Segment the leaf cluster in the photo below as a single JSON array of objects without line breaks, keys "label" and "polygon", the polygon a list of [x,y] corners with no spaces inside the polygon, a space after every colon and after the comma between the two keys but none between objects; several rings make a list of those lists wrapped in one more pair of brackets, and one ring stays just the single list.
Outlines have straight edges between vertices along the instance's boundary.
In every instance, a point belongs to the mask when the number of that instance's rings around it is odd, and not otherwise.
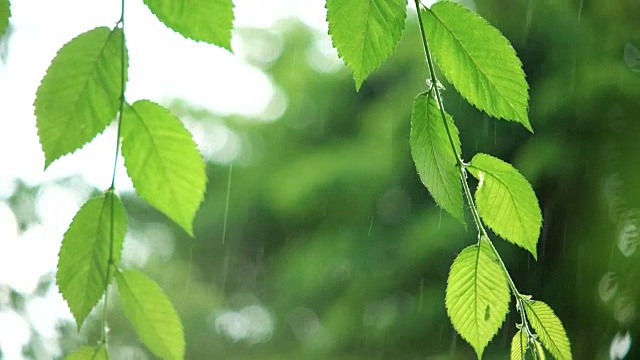
[{"label": "leaf cluster", "polygon": [[[411,152],[420,178],[438,205],[464,224],[464,197],[468,204],[478,231],[478,243],[463,250],[454,261],[447,281],[446,298],[447,311],[457,332],[473,346],[479,358],[504,321],[509,308],[510,292],[514,295],[523,322],[513,341],[512,359],[523,358],[530,342],[536,357],[544,357],[537,337],[555,358],[571,358],[569,343],[561,323],[548,307],[519,293],[488,236],[485,225],[506,240],[524,248],[537,258],[537,244],[542,224],[542,217],[537,198],[529,182],[510,164],[487,154],[476,154],[468,164],[463,161],[459,132],[452,117],[446,113],[434,69],[435,62],[452,86],[475,107],[493,117],[519,123],[533,132],[528,116],[528,86],[521,63],[508,40],[484,19],[460,5],[447,1],[439,2],[427,9],[415,0],[430,75],[428,91],[419,94],[414,100],[411,124]],[[353,72],[357,90],[365,78],[391,55],[399,40],[398,29],[404,29],[404,18],[394,14],[394,9],[404,7],[405,1],[363,1],[327,2],[329,31],[338,53]],[[468,172],[479,180],[474,199],[467,183]],[[544,326],[553,328],[553,340]],[[546,315],[537,317],[539,311]],[[530,330],[529,323],[537,334]]]},{"label": "leaf cluster", "polygon": [[[557,359],[571,359],[570,345],[562,324],[548,305],[524,295],[518,291],[491,240],[485,226],[504,239],[525,249],[537,259],[537,244],[542,224],[540,207],[532,186],[512,165],[488,154],[475,154],[469,164],[463,161],[462,146],[454,119],[445,110],[434,64],[464,99],[490,116],[518,123],[533,132],[528,115],[528,86],[521,63],[507,39],[484,19],[463,6],[445,0],[426,9],[416,0],[416,8],[430,77],[426,84],[436,84],[415,98],[412,111],[410,141],[411,153],[419,176],[436,203],[464,225],[467,205],[478,233],[478,242],[464,249],[453,262],[447,282],[445,305],[454,328],[474,349],[479,358],[506,318],[512,294],[522,321],[512,341],[511,359],[523,359],[528,350],[538,358],[544,358],[543,346]],[[34,104],[39,138],[45,155],[45,169],[58,159],[82,148],[115,121],[117,129],[116,161],[121,148],[126,168],[138,196],[193,236],[193,220],[204,196],[206,183],[205,164],[190,134],[178,117],[159,104],[143,99],[130,103],[125,97],[128,74],[128,54],[123,3],[121,17],[113,28],[97,27],[75,37],[58,51],[38,89]],[[80,327],[103,297],[105,314],[110,285],[115,277],[124,311],[140,338],[154,354],[166,359],[183,359],[185,343],[180,319],[167,296],[154,281],[137,271],[119,269],[122,247],[127,229],[126,212],[118,197],[113,183],[100,197],[89,200],[81,207],[64,236],[59,258],[57,277],[58,286]],[[407,14],[407,0],[326,0],[329,35],[339,55],[353,73],[356,89],[395,52],[405,29]],[[159,21],[186,38],[205,42],[230,50],[234,16],[232,0],[143,0]],[[107,359],[105,330],[101,344],[95,347],[82,347],[67,358],[72,359]],[[10,12],[8,1],[0,1],[0,33],[6,28]],[[467,182],[467,173],[479,180],[474,196]]]},{"label": "leaf cluster", "polygon": [[[57,52],[38,88],[34,104],[39,138],[45,155],[45,169],[58,159],[81,148],[103,132],[115,119],[118,132],[116,143],[116,162],[121,145],[127,171],[138,195],[150,205],[160,211],[193,236],[193,220],[204,195],[206,184],[205,164],[190,133],[179,119],[163,106],[148,100],[138,100],[131,104],[124,98],[128,74],[128,51],[125,38],[125,17],[123,5],[121,17],[113,28],[98,27],[74,37]],[[65,234],[60,251],[56,277],[59,290],[69,306],[79,329],[103,296],[105,313],[109,287],[115,276],[125,313],[141,339],[154,354],[166,359],[183,359],[185,345],[182,325],[169,299],[155,282],[139,272],[119,269],[122,248],[127,229],[126,212],[118,197],[113,179],[111,186],[100,197],[88,200],[79,210]],[[231,0],[204,1],[179,1],[149,0],[144,3],[167,26],[187,38],[210,43],[230,50],[233,19],[233,4]],[[84,347],[69,355],[69,359],[107,359],[105,330],[99,347]],[[5,29],[9,15],[8,2],[3,0],[0,4],[0,32]],[[102,326],[106,325],[104,316]]]}]

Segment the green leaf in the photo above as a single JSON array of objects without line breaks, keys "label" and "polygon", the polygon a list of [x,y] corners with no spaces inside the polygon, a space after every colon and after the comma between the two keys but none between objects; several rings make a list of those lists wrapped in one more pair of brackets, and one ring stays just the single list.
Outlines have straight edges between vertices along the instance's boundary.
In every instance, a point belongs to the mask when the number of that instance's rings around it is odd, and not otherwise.
[{"label": "green leaf", "polygon": [[113,277],[114,269],[109,270],[109,256],[112,252],[112,264],[117,265],[120,260],[121,252],[127,225],[125,211],[118,197],[112,191],[108,191],[101,197],[92,199],[86,202],[77,213],[68,229],[64,235],[59,255],[56,278],[59,290],[63,297],[67,302],[79,328],[93,308],[103,295],[107,286]]},{"label": "green leaf", "polygon": [[94,347],[84,346],[71,353],[65,357],[65,360],[109,360],[108,354],[106,348],[102,346],[98,347]]},{"label": "green leaf", "polygon": [[367,76],[381,65],[395,50],[401,38],[405,25],[407,0],[327,0],[326,4],[329,33],[332,39],[333,45],[337,50],[339,55],[353,72],[357,90],[359,90],[362,83]]},{"label": "green leaf", "polygon": [[[464,223],[463,209],[462,188],[457,161],[446,131],[437,102],[429,92],[420,93],[415,99],[412,112],[410,142],[412,156],[421,179],[437,203],[457,219]],[[461,149],[458,131],[451,117],[447,113],[446,118],[456,152],[460,155]]]},{"label": "green leaf", "polygon": [[[45,169],[57,159],[82,147],[105,129],[115,116],[119,108],[121,93],[122,59],[123,37],[122,30],[117,27],[112,31],[105,27],[99,27],[79,35],[63,46],[57,53],[38,88],[34,105],[39,138],[45,155]],[[125,49],[125,65],[124,74],[126,83],[127,54]]]},{"label": "green leaf", "polygon": [[446,291],[446,304],[447,312],[455,329],[465,340],[471,344],[480,359],[487,345],[500,328],[506,317],[509,306],[510,293],[506,277],[490,247],[489,240],[482,237],[479,243],[465,248],[454,261],[449,274]]},{"label": "green leaf", "polygon": [[442,1],[423,11],[425,31],[433,54],[442,72],[464,98],[478,108],[495,117],[518,122],[524,125],[528,130],[532,131],[527,112],[529,98],[528,87],[522,65],[510,43],[500,32],[481,17],[461,5],[448,1]]},{"label": "green leaf", "polygon": [[10,4],[9,0],[0,0],[0,35],[3,35],[6,30],[7,26],[8,28],[9,21],[11,14],[10,8]]},{"label": "green leaf", "polygon": [[158,19],[168,27],[177,32],[186,38],[213,44],[231,51],[231,34],[233,29],[234,13],[234,5],[232,0],[144,0],[144,2]]},{"label": "green leaf", "polygon": [[534,339],[534,343],[535,353],[538,360],[545,360],[546,358],[546,356],[543,348],[539,341],[535,340]]},{"label": "green leaf", "polygon": [[188,234],[193,235],[192,223],[198,208],[204,196],[206,183],[205,164],[190,134],[178,118],[162,106],[147,100],[141,100],[125,108],[122,126],[122,151],[128,173],[139,196],[181,226]]},{"label": "green leaf", "polygon": [[525,303],[525,309],[527,317],[531,325],[536,332],[539,339],[548,351],[558,360],[571,360],[572,356],[570,347],[570,343],[560,319],[556,316],[551,308],[546,304],[540,301],[529,301]]},{"label": "green leaf", "polygon": [[542,214],[536,196],[529,182],[514,168],[510,164],[489,155],[480,153],[474,156],[468,167],[472,175],[479,180],[478,187],[475,196],[479,213],[485,223],[503,238],[528,250],[537,260],[537,244],[542,224]]},{"label": "green leaf", "polygon": [[182,326],[179,318],[172,304],[160,287],[155,282],[136,270],[127,270],[118,274],[117,279],[119,293],[125,313],[142,341],[155,355],[164,359],[183,359],[185,344]]},{"label": "green leaf", "polygon": [[536,357],[537,360],[544,360],[546,359],[546,355],[542,346],[539,341],[535,340],[534,341],[534,346]]},{"label": "green leaf", "polygon": [[528,349],[528,340],[526,334],[522,330],[518,330],[514,336],[511,343],[511,351],[510,360],[525,360],[525,355]]}]

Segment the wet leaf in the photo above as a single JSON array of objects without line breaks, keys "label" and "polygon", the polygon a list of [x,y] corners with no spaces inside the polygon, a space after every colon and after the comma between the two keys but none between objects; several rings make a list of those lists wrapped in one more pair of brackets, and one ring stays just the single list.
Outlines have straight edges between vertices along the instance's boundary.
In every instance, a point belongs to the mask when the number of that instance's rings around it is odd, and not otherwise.
[{"label": "wet leaf", "polygon": [[481,239],[478,245],[473,245],[464,249],[453,262],[448,278],[445,298],[447,312],[455,329],[475,350],[479,359],[490,341],[500,328],[506,317],[509,305],[510,292],[505,275],[490,247],[489,239]]},{"label": "wet leaf", "polygon": [[509,164],[495,157],[485,154],[476,154],[468,166],[469,171],[479,182],[475,195],[479,213],[485,223],[499,235],[505,239],[528,250],[537,259],[537,244],[542,224],[542,214],[536,196],[529,182],[514,168]]},{"label": "wet leaf", "polygon": [[429,9],[423,10],[425,31],[432,52],[441,71],[466,100],[481,110],[494,117],[519,122],[532,132],[527,113],[529,99],[528,88],[521,62],[508,40],[495,28],[484,19],[461,5],[448,1],[442,1],[435,4]]},{"label": "wet leaf", "polygon": [[203,199],[206,185],[205,163],[190,134],[178,118],[162,106],[147,100],[141,100],[125,108],[122,127],[122,151],[127,171],[139,196],[157,209],[165,214],[184,229],[189,235],[193,235],[193,219]]},{"label": "wet leaf", "polygon": [[[34,104],[39,138],[45,155],[45,168],[57,159],[82,147],[103,131],[115,117],[120,106],[121,78],[122,30],[118,28],[111,30],[105,27],[98,27],[82,34],[71,40],[59,50],[48,69],[37,91]],[[125,67],[124,72],[126,81],[127,55],[125,50]]]},{"label": "wet leaf", "polygon": [[119,199],[114,193],[109,191],[101,197],[89,200],[80,209],[73,219],[71,224],[64,235],[59,255],[56,278],[59,291],[68,304],[79,329],[87,316],[103,295],[114,274],[113,268],[108,274],[110,253],[113,257],[113,264],[119,265],[122,247],[127,227],[125,211]]},{"label": "wet leaf", "polygon": [[333,45],[337,50],[339,55],[353,73],[358,91],[363,82],[371,72],[378,68],[395,50],[401,38],[405,25],[407,0],[327,0],[326,4],[329,33],[332,39]]},{"label": "wet leaf", "polygon": [[560,319],[556,316],[551,308],[546,304],[540,301],[527,301],[524,306],[528,320],[538,336],[538,338],[547,350],[558,360],[571,360],[572,356],[570,347],[570,343]]},{"label": "wet leaf", "polygon": [[232,0],[144,0],[144,2],[158,19],[168,27],[185,37],[193,40],[206,42],[226,49],[231,50],[231,35],[233,27],[234,13],[233,11],[234,7]]},{"label": "wet leaf", "polygon": [[183,359],[185,344],[182,324],[171,302],[157,283],[138,271],[134,270],[127,270],[117,274],[117,280],[120,297],[125,313],[142,341],[155,355],[165,359]]},{"label": "wet leaf", "polygon": [[[457,161],[446,131],[442,116],[436,101],[429,92],[418,94],[414,101],[411,123],[410,143],[412,156],[419,175],[423,183],[427,188],[437,204],[464,224],[462,189],[459,170],[456,166]],[[458,130],[451,118],[447,113],[446,118],[455,147],[455,151],[460,155],[461,149]]]}]

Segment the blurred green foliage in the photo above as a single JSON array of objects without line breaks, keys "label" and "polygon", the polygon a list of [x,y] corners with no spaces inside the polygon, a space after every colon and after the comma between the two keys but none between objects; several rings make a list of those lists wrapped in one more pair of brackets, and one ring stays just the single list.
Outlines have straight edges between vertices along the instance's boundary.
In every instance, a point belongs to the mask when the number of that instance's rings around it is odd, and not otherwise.
[{"label": "blurred green foliage", "polygon": [[[444,309],[444,289],[449,266],[462,249],[476,240],[474,233],[437,208],[418,178],[409,152],[409,124],[412,98],[425,87],[426,71],[415,19],[411,17],[401,44],[391,60],[365,82],[357,94],[347,69],[325,72],[318,69],[317,35],[296,22],[285,22],[268,32],[241,28],[237,38],[251,45],[245,59],[264,69],[288,101],[284,114],[275,122],[218,116],[176,100],[171,110],[199,124],[220,124],[239,141],[239,156],[230,163],[210,161],[207,196],[196,218],[194,240],[134,197],[124,198],[132,229],[152,247],[144,272],[159,282],[176,306],[185,328],[188,359],[474,359],[473,350],[455,335]],[[532,183],[543,209],[543,230],[536,263],[524,250],[497,240],[497,245],[520,291],[550,304],[565,324],[575,359],[607,359],[613,336],[630,330],[633,341],[638,341],[639,255],[620,243],[622,238],[637,246],[640,234],[624,236],[624,231],[640,224],[637,157],[640,152],[640,74],[629,46],[640,48],[640,3],[634,0],[589,2],[578,0],[516,0],[512,1],[476,0],[476,10],[510,39],[522,61],[531,87],[530,119],[536,133],[532,135],[520,126],[491,119],[471,107],[450,88],[444,92],[447,110],[456,120],[462,137],[463,157],[467,161],[477,152],[489,152],[513,163]],[[131,347],[140,345],[117,303],[109,317],[114,358],[133,358]],[[485,359],[505,359],[517,320],[514,307],[485,353]],[[19,187],[10,204],[16,209],[37,192]],[[274,61],[261,61],[259,49],[283,47]],[[61,326],[65,351],[74,348],[74,330]],[[602,282],[608,272],[613,272],[616,286],[613,292]],[[89,324],[80,334],[91,341],[99,332]],[[633,344],[628,359],[640,358],[638,346]],[[170,241],[154,242],[157,236],[168,232]]]}]

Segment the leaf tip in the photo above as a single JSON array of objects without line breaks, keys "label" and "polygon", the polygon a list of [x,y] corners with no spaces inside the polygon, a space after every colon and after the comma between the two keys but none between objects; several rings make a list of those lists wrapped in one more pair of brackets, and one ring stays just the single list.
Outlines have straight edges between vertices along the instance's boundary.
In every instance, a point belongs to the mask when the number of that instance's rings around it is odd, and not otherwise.
[{"label": "leaf tip", "polygon": [[532,133],[533,135],[534,131],[530,123],[527,118],[527,120],[524,123],[523,121],[523,126],[531,133]]},{"label": "leaf tip", "polygon": [[356,92],[359,92],[364,81],[364,78],[361,78],[357,76],[354,73],[354,77]]},{"label": "leaf tip", "polygon": [[481,360],[485,347],[481,346],[474,346],[474,351],[476,352],[477,358],[479,360]]}]

